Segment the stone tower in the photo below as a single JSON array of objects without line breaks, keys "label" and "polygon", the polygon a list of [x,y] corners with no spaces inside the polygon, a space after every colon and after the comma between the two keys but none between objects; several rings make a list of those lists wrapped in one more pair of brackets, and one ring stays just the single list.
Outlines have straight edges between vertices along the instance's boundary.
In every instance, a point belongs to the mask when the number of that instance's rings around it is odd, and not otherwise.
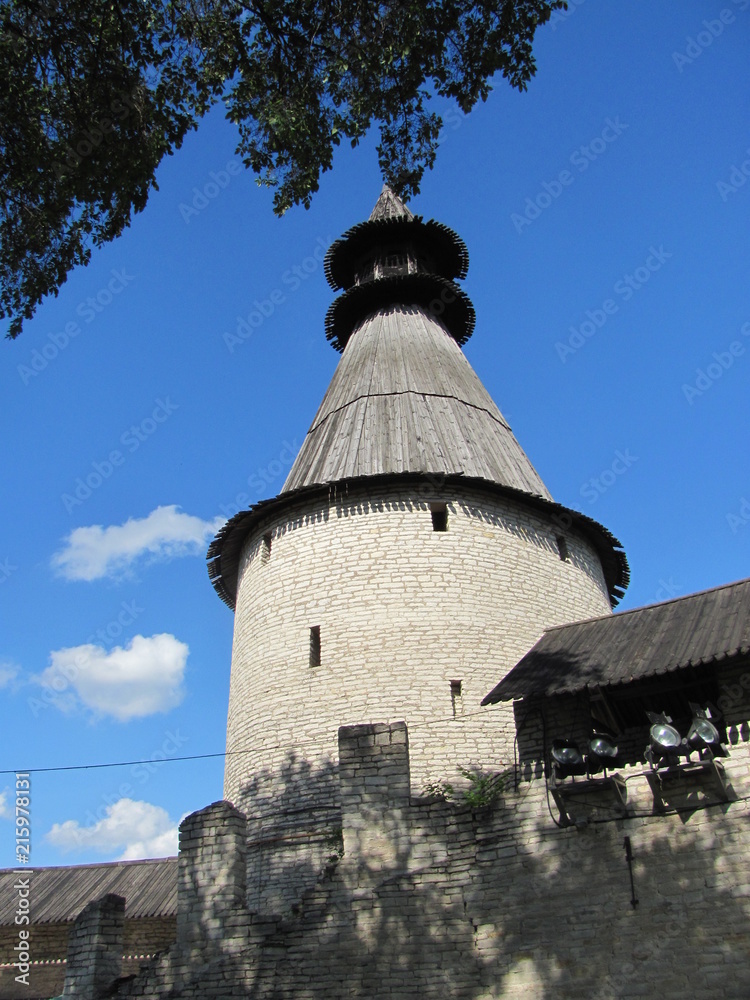
[{"label": "stone tower", "polygon": [[461,350],[475,326],[473,305],[455,282],[465,277],[469,258],[463,241],[444,225],[414,215],[385,187],[368,221],[353,227],[329,248],[325,271],[332,288],[343,290],[326,317],[326,336],[343,355],[281,493],[230,519],[211,544],[209,571],[217,592],[236,611],[228,720],[225,796],[249,815],[259,845],[250,866],[259,896],[281,863],[301,867],[300,843],[309,875],[328,849],[324,832],[339,825],[334,767],[339,725],[404,720],[409,725],[412,792],[418,793],[429,781],[457,779],[457,766],[499,768],[512,759],[514,727],[509,707],[480,708],[481,699],[550,626],[608,613],[627,584],[627,563],[617,541],[597,522],[555,503]]}]

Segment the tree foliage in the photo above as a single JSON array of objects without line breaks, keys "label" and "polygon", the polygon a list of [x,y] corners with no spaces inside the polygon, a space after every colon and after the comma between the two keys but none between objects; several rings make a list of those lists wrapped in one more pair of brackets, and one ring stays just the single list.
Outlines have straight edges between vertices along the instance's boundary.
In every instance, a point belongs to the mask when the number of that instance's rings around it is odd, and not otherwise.
[{"label": "tree foliage", "polygon": [[94,247],[115,239],[145,205],[161,158],[174,152],[211,106],[222,98],[239,130],[238,152],[260,182],[275,189],[274,209],[279,215],[295,204],[309,205],[322,171],[330,169],[335,147],[345,140],[355,146],[374,123],[380,127],[378,154],[383,178],[405,198],[418,192],[422,174],[434,161],[442,119],[428,104],[436,96],[454,99],[464,113],[489,94],[492,77],[499,73],[521,91],[536,70],[531,48],[535,31],[564,0],[175,0],[0,0],[0,198],[0,318],[10,320],[9,336],[16,337],[43,297],[57,291],[75,265],[87,263]]}]

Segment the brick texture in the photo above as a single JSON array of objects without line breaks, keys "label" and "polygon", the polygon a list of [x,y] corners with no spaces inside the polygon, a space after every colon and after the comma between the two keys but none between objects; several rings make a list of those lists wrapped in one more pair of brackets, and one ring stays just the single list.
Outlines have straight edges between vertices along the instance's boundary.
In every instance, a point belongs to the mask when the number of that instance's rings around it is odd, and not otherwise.
[{"label": "brick texture", "polygon": [[[628,815],[623,819],[604,806],[595,807],[587,822],[563,826],[543,776],[509,783],[495,803],[475,809],[463,801],[408,796],[409,740],[404,723],[345,726],[339,734],[343,856],[331,863],[289,916],[272,918],[251,914],[233,891],[226,897],[221,936],[207,937],[199,954],[177,944],[131,979],[122,979],[112,996],[161,1000],[229,1000],[343,1000],[349,998],[500,1000],[632,1000],[643,997],[744,1000],[750,993],[750,964],[748,830],[750,783],[749,744],[738,740],[725,763],[731,802],[718,802],[708,786],[673,788],[670,810],[656,813],[649,772],[639,765],[622,769],[628,788]],[[189,885],[235,884],[241,817],[224,802],[199,813],[202,850],[187,836]],[[189,889],[191,915],[199,923],[217,908],[207,887],[198,894]],[[227,821],[231,827],[224,872],[205,838],[220,835]],[[632,849],[632,882],[623,840],[627,835]]]},{"label": "brick texture", "polygon": [[[335,759],[338,725],[405,719],[410,726],[412,791],[419,792],[428,781],[457,778],[456,766],[508,760],[514,737],[512,713],[506,706],[479,709],[481,699],[535,642],[545,627],[610,611],[598,558],[587,542],[568,533],[569,561],[561,560],[555,537],[561,529],[513,500],[503,500],[475,489],[393,489],[380,495],[372,488],[366,493],[335,496],[314,508],[290,509],[283,520],[260,525],[246,545],[240,570],[229,703],[225,797],[255,817],[274,809],[273,775],[294,769],[294,754],[318,768]],[[448,531],[432,531],[430,503],[439,501],[448,505]],[[310,667],[309,642],[312,625],[321,629],[321,665]],[[270,559],[263,556],[263,535],[273,534]],[[252,782],[252,809],[247,806],[242,791]],[[451,681],[461,681],[461,697],[451,697]],[[259,774],[269,785],[266,794],[260,789]]]}]

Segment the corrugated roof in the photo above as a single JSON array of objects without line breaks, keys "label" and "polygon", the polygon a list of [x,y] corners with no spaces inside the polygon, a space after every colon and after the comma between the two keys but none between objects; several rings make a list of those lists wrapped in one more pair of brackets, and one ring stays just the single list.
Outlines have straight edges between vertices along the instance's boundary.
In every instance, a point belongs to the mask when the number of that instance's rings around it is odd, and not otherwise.
[{"label": "corrugated roof", "polygon": [[548,696],[625,683],[687,667],[695,667],[750,653],[750,578],[654,605],[550,629],[481,703],[488,704],[535,695]]},{"label": "corrugated roof", "polygon": [[408,472],[475,477],[549,499],[550,494],[455,340],[448,334],[441,322],[419,307],[395,305],[370,315],[352,335],[281,493],[307,486],[366,476]]},{"label": "corrugated roof", "polygon": [[32,869],[31,873],[8,869],[0,870],[0,925],[13,924],[17,903],[17,894],[13,889],[13,883],[19,878],[31,877],[30,898],[32,919],[34,923],[54,923],[74,920],[88,903],[112,892],[126,898],[126,917],[130,919],[174,915],[177,909],[177,857],[161,859]]}]

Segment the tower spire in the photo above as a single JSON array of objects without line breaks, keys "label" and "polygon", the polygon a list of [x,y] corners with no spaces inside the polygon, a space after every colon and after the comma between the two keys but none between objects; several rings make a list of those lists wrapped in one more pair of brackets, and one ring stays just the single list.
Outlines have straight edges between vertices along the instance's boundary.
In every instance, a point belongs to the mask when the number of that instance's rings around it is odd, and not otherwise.
[{"label": "tower spire", "polygon": [[399,218],[413,219],[414,215],[386,182],[368,220],[371,221],[377,221],[382,219]]},{"label": "tower spire", "polygon": [[[475,321],[471,302],[457,284],[469,267],[465,245],[450,229],[407,212],[391,191],[383,190],[373,217],[349,230],[326,254],[326,275],[341,293],[329,312],[326,331],[342,357],[280,495],[233,516],[209,549],[209,574],[219,594],[236,611],[227,735],[225,796],[254,818],[253,842],[299,834],[301,821],[322,846],[341,822],[335,777],[325,757],[335,760],[334,734],[342,721],[375,718],[424,722],[410,746],[411,787],[418,790],[432,776],[450,776],[457,760],[470,760],[483,746],[486,759],[502,759],[507,752],[503,726],[489,726],[472,711],[457,726],[457,688],[466,705],[478,704],[510,664],[518,662],[548,626],[605,614],[627,581],[627,564],[616,540],[587,516],[557,506],[460,348]],[[318,771],[305,759],[295,771],[294,755],[307,741],[321,757]],[[325,860],[322,852],[315,864],[304,863],[314,880]],[[254,855],[259,877],[264,856]],[[273,730],[273,747],[263,734]]]},{"label": "tower spire", "polygon": [[550,494],[460,348],[472,334],[475,318],[472,302],[457,283],[468,271],[468,253],[462,240],[449,228],[432,220],[425,222],[407,209],[391,189],[385,185],[368,220],[351,228],[330,247],[325,259],[326,275],[332,287],[343,290],[327,312],[326,336],[344,354],[282,491],[356,477],[395,474],[460,475],[480,479],[550,500]]}]

